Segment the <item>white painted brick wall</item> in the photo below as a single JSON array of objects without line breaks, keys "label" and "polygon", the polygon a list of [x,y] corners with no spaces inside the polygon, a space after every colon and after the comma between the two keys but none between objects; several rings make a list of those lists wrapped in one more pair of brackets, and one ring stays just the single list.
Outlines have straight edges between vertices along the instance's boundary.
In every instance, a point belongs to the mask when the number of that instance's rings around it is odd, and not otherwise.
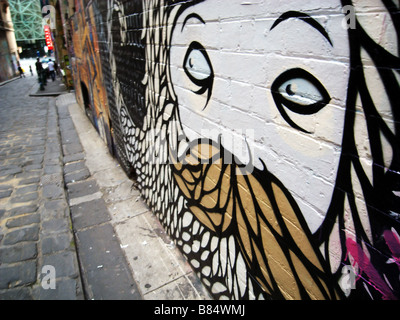
[{"label": "white painted brick wall", "polygon": [[[191,4],[190,0],[174,2],[172,13],[166,7],[143,13],[144,23],[151,30],[143,30],[142,36],[147,42],[145,48],[147,77],[143,82],[149,112],[143,119],[144,125],[136,130],[138,152],[129,156],[133,165],[139,171],[138,180],[144,188],[143,194],[149,204],[160,216],[198,274],[203,274],[211,292],[218,293],[225,290],[224,284],[218,283],[224,276],[231,294],[233,285],[238,285],[235,294],[250,284],[249,278],[261,280],[261,271],[255,267],[255,274],[248,273],[260,258],[255,249],[264,250],[265,256],[272,261],[279,248],[267,248],[263,232],[250,232],[250,220],[260,213],[245,208],[247,216],[240,220],[238,206],[234,223],[238,224],[223,234],[213,234],[212,227],[200,224],[202,214],[189,207],[199,199],[190,202],[178,180],[167,167],[151,167],[152,146],[162,154],[158,160],[165,164],[168,153],[160,143],[169,139],[173,149],[177,148],[176,136],[180,123],[188,139],[210,138],[216,143],[221,135],[223,146],[245,164],[252,157],[254,165],[260,170],[264,167],[278,179],[293,197],[312,232],[318,230],[325,218],[338,178],[338,169],[344,137],[354,139],[355,148],[349,156],[360,159],[360,165],[366,174],[364,183],[374,185],[372,150],[364,103],[358,95],[355,110],[347,110],[351,58],[349,34],[344,25],[345,19],[340,0],[205,0],[187,8],[174,20],[180,6]],[[360,24],[371,39],[395,57],[399,56],[398,37],[391,17],[380,0],[353,0]],[[391,131],[395,133],[395,125],[387,90],[371,57],[363,50],[351,53],[361,57],[363,74],[351,84],[366,84],[377,111]],[[347,197],[344,210],[336,215],[344,220],[345,235],[353,240],[358,232],[372,239],[364,190],[350,160],[346,183],[339,188],[349,188],[350,197],[354,192],[362,232],[356,231]],[[329,249],[325,251],[325,242],[319,248],[330,261],[333,273],[345,262],[340,260],[345,256],[350,261],[344,237],[339,239],[339,226],[335,225],[324,240]],[[119,54],[122,45],[114,43],[114,58],[110,63],[116,93],[121,84],[128,88],[132,79],[130,72],[129,53]],[[318,96],[320,85],[329,93],[330,100],[324,108],[313,114],[306,114],[306,110]],[[310,20],[291,18],[272,27],[283,13],[294,11],[310,15],[328,35],[311,25]],[[314,79],[310,83],[303,79],[287,78],[275,92],[271,90],[278,79],[293,69],[300,69]],[[377,144],[382,143],[385,170],[392,165],[394,151],[382,133]],[[213,69],[212,86],[200,94],[201,85],[187,74],[207,77],[207,71]],[[290,111],[290,105],[277,105],[276,98],[277,92],[292,102],[309,102],[309,106],[299,104]],[[189,62],[184,59],[190,54],[189,47],[195,42],[199,42],[205,51],[196,51]],[[350,123],[348,135],[344,132],[345,116],[354,115],[354,124]],[[237,228],[249,228],[248,243],[244,243],[243,233],[235,234]],[[245,262],[246,245],[252,247],[252,262]],[[176,118],[175,98],[178,102],[179,124],[165,122]],[[284,282],[277,285],[284,291],[297,284]],[[150,7],[160,2],[143,0],[141,5]],[[167,108],[161,118],[154,115],[161,107]],[[127,6],[141,4],[132,0],[119,2]],[[169,22],[158,20],[166,12],[170,13]],[[300,270],[299,277],[306,282],[311,278]],[[246,197],[235,194],[237,206]],[[116,74],[117,67],[123,62],[127,70],[118,69],[121,75]],[[167,92],[171,89],[172,100],[167,107],[164,99],[171,99]],[[192,12],[202,19],[192,18],[183,23]],[[399,72],[393,72],[396,82],[400,81]],[[253,206],[249,197],[242,205]],[[194,254],[203,250],[201,261]],[[133,144],[133,129],[127,130]],[[118,107],[124,97],[116,96]],[[208,282],[218,274],[216,283]],[[180,143],[180,152],[188,145]],[[158,52],[169,57],[156,57]],[[153,97],[160,105],[153,106]],[[377,239],[382,239],[382,235],[372,235]],[[202,240],[197,236],[204,231]],[[117,0],[109,3],[118,6]],[[154,138],[146,131],[154,132]],[[307,131],[303,133],[296,125]],[[133,145],[126,148],[132,152]],[[359,39],[353,39],[352,46]]]},{"label": "white painted brick wall", "polygon": [[[190,129],[192,136],[207,128],[226,134],[243,134],[239,129],[255,129],[254,142],[250,142],[252,149],[268,164],[268,168],[281,179],[291,183],[290,190],[305,207],[310,207],[308,221],[314,230],[320,222],[330,198],[336,177],[336,171],[329,162],[329,158],[338,158],[343,137],[344,118],[349,72],[349,41],[342,37],[348,35],[342,24],[344,18],[339,1],[265,1],[259,0],[235,1],[209,0],[188,10],[188,14],[194,11],[204,19],[205,25],[191,18],[181,34],[183,18],[179,19],[172,41],[173,46],[171,60],[172,80],[179,73],[183,73],[183,57],[189,43],[195,40],[203,45],[211,61],[215,75],[212,96],[205,110],[201,110],[206,102],[206,94],[197,98],[191,94],[197,87],[188,81],[177,81],[174,85],[185,121],[191,124]],[[300,67],[310,72],[316,72],[316,77],[331,94],[331,103],[317,114],[308,117],[307,128],[312,133],[307,135],[290,127],[277,110],[270,91],[273,81],[286,70]],[[391,52],[396,53],[398,49],[392,22],[388,13],[375,1],[356,1],[356,10],[360,14],[360,21],[372,38]],[[377,86],[373,93],[374,99],[381,106],[380,113],[391,123],[391,109],[375,68],[367,55],[362,58],[372,66],[365,69],[370,87]],[[291,10],[298,10],[310,15],[328,30],[332,46],[314,29],[299,19],[283,22],[271,32],[271,26],[282,13]],[[364,164],[370,162],[368,133],[362,120],[356,123],[361,157],[365,157]],[[292,120],[304,117],[289,113]],[[294,167],[288,172],[284,168],[288,165]],[[227,148],[235,151],[231,143]],[[318,181],[317,186],[311,181]]]}]

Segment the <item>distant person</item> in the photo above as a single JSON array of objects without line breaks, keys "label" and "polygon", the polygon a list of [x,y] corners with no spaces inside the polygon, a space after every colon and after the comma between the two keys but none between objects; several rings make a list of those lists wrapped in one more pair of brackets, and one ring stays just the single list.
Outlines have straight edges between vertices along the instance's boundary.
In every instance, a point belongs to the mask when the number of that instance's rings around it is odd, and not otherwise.
[{"label": "distant person", "polygon": [[37,58],[37,62],[35,63],[37,74],[40,75],[43,70],[43,68],[42,63],[41,63],[39,58]]},{"label": "distant person", "polygon": [[38,75],[40,86],[40,90],[44,90],[44,86],[46,83],[45,75],[44,74],[44,70],[39,58],[37,58],[37,62],[35,63],[36,69]]},{"label": "distant person", "polygon": [[31,66],[30,64],[29,69],[32,76],[33,76],[33,71]]},{"label": "distant person", "polygon": [[18,69],[20,74],[20,78],[24,77],[25,78],[24,72],[21,66],[19,64]]},{"label": "distant person", "polygon": [[48,64],[48,69],[51,77],[53,82],[54,80],[55,82],[55,68],[54,63],[50,58]]},{"label": "distant person", "polygon": [[57,61],[55,61],[54,66],[55,71],[55,75],[58,76],[59,74],[59,66]]}]

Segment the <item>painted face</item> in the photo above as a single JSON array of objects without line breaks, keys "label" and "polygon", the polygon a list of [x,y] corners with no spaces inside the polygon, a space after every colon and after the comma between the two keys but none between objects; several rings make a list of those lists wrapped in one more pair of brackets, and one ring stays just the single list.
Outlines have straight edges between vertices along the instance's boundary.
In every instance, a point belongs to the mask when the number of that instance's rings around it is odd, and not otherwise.
[{"label": "painted face", "polygon": [[[293,194],[312,232],[318,228],[329,206],[336,179],[343,133],[346,93],[349,74],[348,60],[349,55],[347,30],[342,27],[343,16],[339,0],[320,1],[300,0],[293,4],[274,1],[259,1],[245,4],[240,0],[229,1],[229,8],[220,1],[208,0],[187,8],[179,17],[172,35],[170,57],[170,76],[176,98],[179,104],[179,113],[183,131],[190,142],[204,137],[220,143],[235,156],[236,161],[261,169],[264,165]],[[323,14],[308,16],[306,12],[315,11],[335,13],[328,20]],[[259,13],[254,19],[248,20],[248,10]]]}]

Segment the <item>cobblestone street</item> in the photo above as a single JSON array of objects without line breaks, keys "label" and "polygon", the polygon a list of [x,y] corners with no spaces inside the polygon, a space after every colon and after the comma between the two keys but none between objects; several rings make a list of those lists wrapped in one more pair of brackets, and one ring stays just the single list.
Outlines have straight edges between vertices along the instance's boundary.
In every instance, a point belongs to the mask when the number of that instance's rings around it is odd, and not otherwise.
[{"label": "cobblestone street", "polygon": [[[29,97],[29,89],[36,83],[36,77],[26,77],[0,87],[0,221],[0,297],[7,299],[47,299],[83,299],[83,294],[66,196],[64,189],[63,170],[63,161],[55,100],[51,97]],[[57,290],[45,290],[41,282],[48,272],[43,267],[51,264],[57,269]]]}]

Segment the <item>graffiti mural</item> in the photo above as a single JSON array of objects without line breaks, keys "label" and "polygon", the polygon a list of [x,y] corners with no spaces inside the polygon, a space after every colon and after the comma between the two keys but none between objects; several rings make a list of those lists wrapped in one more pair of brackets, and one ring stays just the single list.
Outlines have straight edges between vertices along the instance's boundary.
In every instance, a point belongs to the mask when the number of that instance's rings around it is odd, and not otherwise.
[{"label": "graffiti mural", "polygon": [[228,10],[217,0],[172,1],[165,0],[127,1],[108,0],[101,12],[106,12],[108,53],[104,58],[110,66],[113,87],[110,108],[114,108],[122,131],[122,143],[127,160],[134,170],[143,196],[211,293],[218,299],[400,299],[400,229],[399,220],[400,172],[398,96],[399,89],[398,8],[392,1],[381,1],[379,33],[368,23],[368,15],[345,16],[349,9],[364,10],[360,1],[297,1],[285,6],[275,1],[260,1],[253,4],[231,1]]},{"label": "graffiti mural", "polygon": [[88,5],[84,0],[79,0],[74,2],[74,7],[75,13],[71,20],[71,29],[74,30],[70,49],[72,57],[71,64],[74,75],[74,87],[76,88],[77,100],[84,109],[86,113],[103,140],[106,142],[111,153],[113,153],[113,144],[111,135],[112,127],[108,104],[106,87],[104,85],[103,67],[101,61],[100,50],[102,35],[102,29],[101,18],[97,4],[91,1]]}]

